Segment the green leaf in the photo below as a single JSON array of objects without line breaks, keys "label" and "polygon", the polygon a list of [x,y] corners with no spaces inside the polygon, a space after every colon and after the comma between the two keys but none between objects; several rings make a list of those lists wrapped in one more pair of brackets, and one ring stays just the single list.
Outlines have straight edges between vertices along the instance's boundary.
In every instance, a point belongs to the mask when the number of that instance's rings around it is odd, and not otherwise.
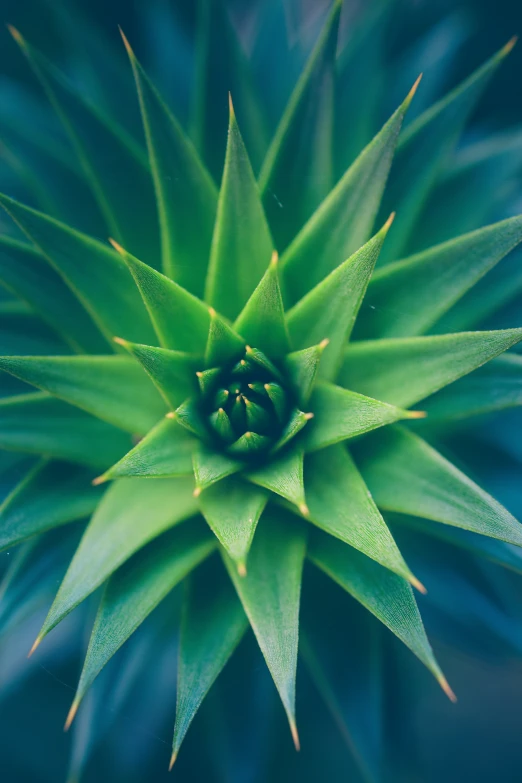
[{"label": "green leaf", "polygon": [[284,447],[304,428],[313,417],[313,413],[305,413],[296,408],[294,408],[290,413],[286,424],[279,438],[272,449],[272,453],[276,453]]},{"label": "green leaf", "polygon": [[290,351],[289,340],[279,280],[277,254],[274,253],[268,269],[248,300],[234,325],[234,329],[255,349],[262,351],[272,358],[278,358]]},{"label": "green leaf", "polygon": [[482,277],[491,269],[522,240],[522,217],[515,217],[449,241],[403,260],[395,262],[376,272],[370,283],[364,308],[357,326],[357,336],[362,338],[414,336],[424,334]]},{"label": "green leaf", "polygon": [[200,443],[199,446],[194,452],[193,459],[193,466],[196,483],[196,490],[197,496],[203,490],[209,487],[227,477],[239,471],[243,467],[243,463],[234,460],[219,452],[207,447]]},{"label": "green leaf", "polygon": [[346,543],[418,587],[422,588],[407,566],[388,528],[372,498],[365,483],[347,450],[343,446],[337,445],[320,454],[308,456],[305,462],[305,484],[310,520],[326,532]]},{"label": "green leaf", "polygon": [[141,365],[171,408],[176,408],[188,397],[194,394],[197,388],[196,377],[197,369],[202,366],[202,359],[192,354],[128,342],[119,338],[115,338],[116,342],[123,346]]},{"label": "green leaf", "polygon": [[150,544],[146,549],[135,556],[110,578],[105,588],[94,624],[84,664],[76,693],[66,725],[70,725],[83,697],[99,673],[118,650],[137,629],[146,618],[177,584],[181,581],[203,560],[211,554],[215,545],[202,526],[192,521],[179,529],[171,531]]},{"label": "green leaf", "polygon": [[225,563],[258,642],[279,693],[288,718],[294,742],[299,747],[295,718],[295,685],[297,660],[299,603],[303,564],[306,550],[306,528],[298,524],[294,517],[280,510],[271,509],[265,513],[249,554],[247,576],[241,577],[237,572],[234,563],[224,554]]},{"label": "green leaf", "polygon": [[131,440],[128,434],[69,405],[45,393],[32,393],[0,399],[0,447],[5,449],[39,454],[88,465],[98,469],[104,469],[119,459],[131,447]]},{"label": "green leaf", "polygon": [[[259,177],[259,182],[267,215],[278,247],[284,247],[327,195],[333,183],[333,94],[336,46],[341,2],[336,0],[307,64],[289,100],[264,160]],[[297,180],[300,184],[299,204],[295,203],[294,185]]]},{"label": "green leaf", "polygon": [[42,458],[11,491],[0,506],[0,549],[5,549],[35,535],[77,519],[89,516],[95,509],[101,497],[101,491],[91,486],[92,472],[82,467],[62,462],[51,462]]},{"label": "green leaf", "polygon": [[228,579],[222,572],[215,569],[210,573],[208,568],[204,567],[188,579],[188,588],[183,608],[180,637],[176,707],[176,719],[174,731],[172,765],[175,761],[181,745],[194,716],[214,682],[248,629],[248,620]]},{"label": "green leaf", "polygon": [[102,353],[108,350],[107,342],[100,333],[80,303],[61,278],[36,249],[29,245],[2,235],[0,239],[0,280],[5,287],[30,305],[74,350],[79,352]]},{"label": "green leaf", "polygon": [[282,256],[281,261],[284,295],[289,304],[294,304],[369,240],[387,179],[404,116],[412,99],[417,85],[415,85],[408,97],[373,140],[361,153],[297,235]]},{"label": "green leaf", "polygon": [[318,367],[324,351],[327,346],[329,341],[325,339],[318,344],[289,354],[284,358],[283,363],[286,373],[287,380],[290,384],[300,406],[305,407],[310,397],[316,379]]},{"label": "green leaf", "polygon": [[180,126],[137,60],[124,35],[124,42],[133,68],[140,104],[156,193],[161,232],[163,272],[189,291],[201,297],[206,273],[216,211],[217,194],[215,185]]},{"label": "green leaf", "polygon": [[404,418],[419,418],[418,412],[405,411],[383,402],[323,382],[317,385],[312,395],[310,408],[314,413],[314,417],[307,428],[304,435],[305,451],[314,451],[370,431],[376,428]]},{"label": "green leaf", "polygon": [[371,240],[315,287],[288,312],[287,317],[288,328],[293,346],[300,349],[309,347],[325,339],[329,340],[330,344],[319,371],[320,375],[330,379],[335,377],[342,359],[343,351],[354,324],[376,262],[394,216],[392,216],[383,227]]},{"label": "green leaf", "polygon": [[237,123],[231,100],[230,103],[230,117],[225,165],[219,200],[204,299],[229,318],[235,319],[252,294],[265,272],[273,251],[273,244],[261,201],[257,184]]},{"label": "green leaf", "polygon": [[353,343],[348,347],[340,376],[340,383],[361,393],[377,397],[391,404],[407,407],[415,403],[470,372],[522,340],[522,328],[484,332],[473,332],[423,337],[388,339]]},{"label": "green leaf", "polygon": [[20,204],[0,193],[0,203],[20,227],[37,246],[49,262],[64,279],[109,341],[115,334],[139,342],[154,342],[154,334],[148,315],[125,264],[117,254],[101,243],[62,224],[50,217]]},{"label": "green leaf", "polygon": [[133,476],[161,478],[180,476],[192,474],[192,456],[197,443],[193,436],[173,418],[164,418],[130,451],[107,471],[96,480],[97,484],[120,477]]},{"label": "green leaf", "polygon": [[232,476],[221,481],[203,492],[200,499],[201,511],[210,527],[230,557],[234,561],[241,576],[246,573],[246,561],[259,519],[266,505],[268,498],[267,493],[244,482],[239,478]]},{"label": "green leaf", "polygon": [[[209,329],[210,315],[205,304],[176,283],[127,253],[122,247],[114,245],[122,255],[133,276],[160,342],[163,347],[200,354],[204,353]],[[150,342],[154,343],[154,337]]]},{"label": "green leaf", "polygon": [[428,413],[429,420],[456,420],[522,405],[522,357],[511,354],[505,354],[493,360],[472,374],[458,381],[449,388],[439,392],[428,400],[423,406]]},{"label": "green leaf", "polygon": [[245,347],[244,341],[232,328],[224,319],[219,316],[213,308],[209,308],[210,318],[210,323],[205,354],[205,367],[218,367],[224,364],[238,359],[243,355]]},{"label": "green leaf", "polygon": [[299,507],[301,513],[307,514],[308,510],[305,500],[305,493],[303,473],[304,452],[300,449],[291,447],[278,457],[259,468],[249,471],[245,476],[248,480],[277,494]]},{"label": "green leaf", "polygon": [[383,205],[382,216],[394,209],[398,210],[398,218],[382,256],[381,260],[385,262],[400,257],[428,195],[435,182],[441,167],[457,142],[463,128],[494,72],[513,47],[514,39],[451,92],[427,110],[408,126],[399,143]]},{"label": "green leaf", "polygon": [[402,428],[387,428],[357,453],[360,469],[377,503],[381,509],[417,516],[458,527],[522,546],[522,526],[509,512],[421,438]]},{"label": "green leaf", "polygon": [[436,661],[426,635],[420,614],[411,587],[402,579],[353,549],[337,546],[331,538],[322,535],[313,537],[309,556],[312,562],[349,593],[375,616],[401,640],[424,664],[433,674],[449,697],[456,700]]},{"label": "green leaf", "polygon": [[73,349],[59,338],[55,331],[46,325],[38,315],[32,313],[25,303],[14,300],[0,303],[0,344],[2,352],[5,356],[49,355],[53,354],[70,355]]},{"label": "green leaf", "polygon": [[117,569],[136,552],[163,532],[197,512],[197,505],[192,493],[193,479],[165,479],[157,481],[135,478],[120,479],[110,486],[87,527],[34,646],[73,609],[95,590]]},{"label": "green leaf", "polygon": [[17,31],[12,31],[13,36],[28,59],[31,66],[41,83],[69,138],[84,172],[85,176],[112,235],[125,244],[136,254],[143,255],[156,265],[159,253],[155,242],[157,221],[153,189],[146,157],[141,148],[124,129],[106,116],[99,107],[87,102],[64,78],[43,55],[25,42]]},{"label": "green leaf", "polygon": [[31,384],[108,422],[127,431],[142,433],[147,432],[165,413],[165,405],[159,394],[138,364],[131,358],[115,356],[77,356],[73,357],[52,356],[48,357],[0,357],[0,368]]}]

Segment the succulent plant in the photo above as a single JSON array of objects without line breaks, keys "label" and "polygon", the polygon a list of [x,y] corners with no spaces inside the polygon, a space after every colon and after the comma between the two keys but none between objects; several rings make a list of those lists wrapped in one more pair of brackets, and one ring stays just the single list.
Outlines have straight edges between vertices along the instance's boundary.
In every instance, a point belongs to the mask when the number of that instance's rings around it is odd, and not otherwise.
[{"label": "succulent plant", "polygon": [[[417,227],[465,124],[488,81],[513,46],[512,41],[458,87],[422,112],[400,133],[420,80],[365,148],[358,150],[373,92],[349,83],[362,55],[358,43],[337,47],[341,3],[335,1],[270,139],[269,97],[259,102],[248,62],[219,3],[201,3],[199,77],[192,125],[178,121],[123,36],[136,86],[144,131],[145,145],[132,122],[117,121],[119,105],[92,102],[16,30],[11,30],[49,98],[78,159],[46,142],[11,156],[24,175],[30,206],[3,194],[0,202],[22,232],[8,226],[0,238],[0,280],[10,293],[3,306],[7,348],[0,360],[7,391],[0,401],[0,442],[6,483],[13,482],[0,510],[0,546],[19,552],[4,584],[7,598],[19,578],[29,579],[28,603],[49,585],[31,583],[30,574],[57,575],[44,558],[71,559],[33,649],[74,609],[103,586],[76,695],[66,722],[70,726],[86,693],[108,662],[179,583],[186,583],[181,614],[172,766],[200,704],[251,627],[287,714],[295,746],[299,748],[295,702],[298,649],[335,718],[356,740],[365,723],[343,704],[359,688],[376,687],[375,627],[358,614],[350,631],[360,642],[359,663],[342,660],[346,651],[327,609],[340,599],[323,578],[316,607],[304,607],[300,634],[300,594],[306,560],[361,604],[422,661],[451,699],[455,697],[431,650],[412,588],[426,592],[391,534],[430,536],[516,570],[522,569],[520,522],[451,461],[441,445],[451,423],[521,403],[509,384],[520,383],[522,360],[511,349],[522,340],[522,327],[472,330],[482,315],[466,309],[470,290],[522,240],[522,217],[512,217],[466,233],[467,205],[450,196],[449,215],[434,211],[424,233]],[[378,780],[378,754],[357,751],[364,779]],[[374,36],[386,13],[366,20],[359,36]],[[88,518],[79,541],[63,525]],[[99,83],[108,72],[109,52],[103,53]],[[263,87],[278,93],[277,75]],[[162,694],[169,710],[175,694]],[[356,667],[348,684],[345,666]]]}]

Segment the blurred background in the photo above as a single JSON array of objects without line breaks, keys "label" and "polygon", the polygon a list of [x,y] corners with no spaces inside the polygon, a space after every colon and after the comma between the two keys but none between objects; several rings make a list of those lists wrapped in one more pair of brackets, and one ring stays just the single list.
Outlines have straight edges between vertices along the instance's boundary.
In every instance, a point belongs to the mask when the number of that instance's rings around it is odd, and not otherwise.
[{"label": "blurred background", "polygon": [[[74,612],[50,637],[29,663],[23,656],[43,621],[48,604],[34,606],[21,618],[9,608],[0,618],[0,777],[3,783],[54,783],[78,783],[77,769],[83,768],[81,780],[86,783],[153,783],[166,781],[174,706],[159,710],[165,690],[175,691],[176,640],[169,631],[180,600],[177,594],[154,615],[152,634],[147,622],[105,672],[80,712],[74,735],[64,735],[61,728],[75,689],[85,643],[84,630],[94,610],[94,603]],[[514,597],[504,625],[495,614],[495,599],[466,593],[466,584],[455,576],[466,564],[453,562],[450,547],[435,547],[433,575],[424,563],[418,574],[429,587],[440,579],[440,562],[449,563],[440,606],[420,599],[419,603],[441,664],[460,699],[455,707],[445,700],[412,655],[385,636],[390,683],[387,729],[392,747],[386,783],[516,783],[522,780],[522,591],[515,575],[504,574],[505,590]],[[301,666],[298,701],[312,703],[311,717],[303,731],[301,755],[289,753],[290,740],[262,661],[250,639],[234,658],[193,724],[174,774],[179,781],[247,783],[319,781],[340,782],[361,780],[342,737]],[[176,112],[187,121],[195,3],[164,0],[76,0],[74,7],[66,0],[0,0],[0,22],[16,25],[24,35],[90,89],[92,75],[71,54],[82,49],[82,30],[100,30],[127,67],[116,27],[120,23],[145,65],[166,92],[173,91]],[[412,81],[393,80],[404,62],[426,70],[426,94],[435,100],[456,84],[517,33],[522,34],[522,2],[518,0],[400,0],[395,6],[384,45],[389,63],[390,91],[378,122],[389,114]],[[506,132],[520,141],[522,130],[522,48],[520,44],[486,91],[463,143],[479,140],[491,132]],[[492,439],[485,454],[482,446],[468,456],[483,485],[521,519],[520,450],[510,459]],[[0,119],[7,120],[21,84],[39,100],[39,89],[18,49],[4,27],[0,25]],[[303,62],[329,3],[318,0],[282,0],[297,65]],[[256,13],[265,0],[231,0],[231,14],[247,52],[254,46]],[[522,179],[519,171],[513,173],[509,199],[503,202],[493,219],[522,211]],[[353,24],[368,0],[346,0],[343,33],[349,39]],[[295,81],[294,71],[276,75],[281,96],[274,94],[273,117]],[[270,735],[253,743],[247,729],[255,726],[259,716],[270,716]],[[220,720],[240,693],[246,696],[231,718],[237,730],[229,735]],[[31,578],[49,580],[49,598],[61,579],[51,561],[44,572]],[[449,622],[442,619],[444,602],[455,603],[455,613]],[[520,297],[509,306],[521,325]],[[1,568],[6,569],[11,553],[0,553]],[[410,678],[393,676],[400,664]],[[27,132],[39,133],[39,115]],[[167,71],[158,68],[165,57],[171,65]],[[355,622],[359,622],[358,607],[352,607]],[[497,623],[495,638],[491,638],[491,623]],[[78,532],[71,526],[71,547]],[[415,551],[407,559],[415,566]],[[315,737],[321,729],[320,748]]]}]

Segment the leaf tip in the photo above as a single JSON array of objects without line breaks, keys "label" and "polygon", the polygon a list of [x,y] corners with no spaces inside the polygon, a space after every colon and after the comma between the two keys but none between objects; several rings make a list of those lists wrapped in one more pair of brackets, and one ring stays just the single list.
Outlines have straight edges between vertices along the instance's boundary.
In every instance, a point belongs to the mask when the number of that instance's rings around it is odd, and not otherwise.
[{"label": "leaf tip", "polygon": [[43,638],[42,634],[41,634],[39,635],[38,635],[29,652],[26,658],[30,658],[39,646]]},{"label": "leaf tip", "polygon": [[310,512],[308,506],[304,502],[298,505],[298,507],[300,512],[303,516],[308,517]]},{"label": "leaf tip", "polygon": [[211,318],[215,318],[217,314],[215,309],[213,307],[209,307],[208,310],[208,312]]},{"label": "leaf tip", "polygon": [[314,418],[314,414],[313,412],[309,412],[304,414],[304,418],[308,421]]},{"label": "leaf tip", "polygon": [[409,575],[408,579],[413,587],[418,590],[421,594],[425,595],[427,594],[427,590],[423,584],[413,575]]},{"label": "leaf tip", "polygon": [[171,411],[167,413],[165,417],[169,419],[175,419],[176,417],[176,416],[175,412]]},{"label": "leaf tip", "polygon": [[237,563],[237,571],[240,577],[244,578],[247,574],[246,564],[242,561]]},{"label": "leaf tip", "polygon": [[300,750],[300,742],[296,724],[295,719],[291,718],[289,722],[290,725],[290,729],[295,749],[298,753]]},{"label": "leaf tip", "polygon": [[202,488],[199,486],[193,490],[193,497],[198,498],[200,495],[202,491]]},{"label": "leaf tip", "polygon": [[108,240],[114,249],[121,255],[125,256],[126,254],[124,249],[117,241],[110,237],[109,236]]},{"label": "leaf tip", "polygon": [[270,264],[271,267],[276,267],[279,259],[279,255],[277,251],[275,250],[274,250],[271,257]]},{"label": "leaf tip", "polygon": [[506,57],[513,49],[517,43],[518,39],[518,35],[514,35],[505,45],[500,52],[500,57]]},{"label": "leaf tip", "polygon": [[64,731],[67,732],[70,728],[74,720],[78,710],[80,703],[78,699],[75,699],[72,704],[66,719],[64,726]]},{"label": "leaf tip", "polygon": [[7,24],[6,26],[9,32],[12,37],[20,46],[24,46],[25,42],[21,34],[17,28],[10,24]]},{"label": "leaf tip", "polygon": [[415,95],[421,81],[423,77],[423,73],[420,74],[413,85],[404,102],[404,110],[406,111],[409,107]]},{"label": "leaf tip", "polygon": [[384,225],[382,230],[386,232],[388,231],[394,221],[396,214],[396,212],[392,212],[387,220]]},{"label": "leaf tip", "polygon": [[107,481],[108,479],[105,473],[101,475],[92,480],[92,486],[97,486]]},{"label": "leaf tip", "polygon": [[172,752],[171,758],[169,764],[168,771],[170,772],[172,769],[176,761],[177,757],[177,752],[176,750]]},{"label": "leaf tip", "polygon": [[457,702],[457,698],[444,675],[441,674],[438,678],[438,681],[442,689],[447,696],[451,702],[455,703]]},{"label": "leaf tip", "polygon": [[128,343],[127,341],[122,338],[118,337],[114,336],[116,337],[113,337],[113,341],[119,345],[126,347]]},{"label": "leaf tip", "polygon": [[322,350],[324,350],[328,345],[330,341],[329,338],[324,338],[319,344],[319,348]]},{"label": "leaf tip", "polygon": [[426,418],[428,414],[427,411],[407,411],[407,418],[414,419],[421,419]]},{"label": "leaf tip", "polygon": [[230,120],[231,122],[235,120],[235,112],[233,104],[231,92],[229,90],[228,94],[229,106]]},{"label": "leaf tip", "polygon": [[128,55],[131,59],[135,59],[135,56],[127,38],[120,25],[118,25],[118,28],[121,36]]}]

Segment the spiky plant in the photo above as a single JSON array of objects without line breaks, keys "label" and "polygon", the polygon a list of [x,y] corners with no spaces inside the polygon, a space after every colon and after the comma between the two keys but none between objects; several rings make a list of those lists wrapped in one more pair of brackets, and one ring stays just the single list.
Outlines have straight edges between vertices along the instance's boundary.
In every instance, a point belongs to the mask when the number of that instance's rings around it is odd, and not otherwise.
[{"label": "spiky plant", "polygon": [[[351,84],[350,73],[369,72],[367,44],[385,22],[378,13],[349,46],[337,48],[341,3],[336,1],[270,138],[270,100],[281,85],[265,74],[265,100],[258,101],[248,63],[219,4],[203,2],[197,28],[199,58],[192,122],[184,129],[147,75],[124,36],[143,120],[146,149],[132,123],[133,103],[128,108],[128,128],[116,118],[127,96],[115,75],[112,84],[109,51],[101,52],[98,105],[71,84],[15,28],[11,30],[58,115],[78,161],[50,137],[3,140],[37,210],[3,194],[0,202],[26,237],[7,228],[0,240],[0,278],[12,296],[3,305],[6,348],[0,362],[7,389],[0,403],[0,438],[6,481],[14,471],[15,482],[0,510],[0,545],[4,550],[21,545],[3,588],[7,599],[17,596],[15,575],[32,585],[23,598],[29,605],[56,580],[56,566],[76,548],[33,648],[88,596],[103,587],[67,728],[96,677],[148,616],[182,581],[186,583],[181,618],[172,765],[200,704],[249,628],[253,630],[286,712],[295,746],[299,747],[295,707],[297,646],[328,706],[356,746],[360,772],[366,780],[380,780],[379,757],[360,711],[347,705],[360,689],[371,695],[380,683],[376,624],[357,613],[310,568],[306,572],[318,605],[303,606],[303,629],[299,634],[300,591],[306,559],[364,606],[426,665],[451,699],[455,699],[428,642],[412,588],[425,592],[394,540],[387,521],[423,543],[419,567],[438,538],[519,571],[522,530],[512,515],[430,444],[447,433],[448,422],[520,403],[521,359],[514,353],[494,359],[522,340],[522,328],[469,331],[483,315],[469,307],[469,290],[522,240],[522,217],[511,218],[454,238],[469,217],[465,198],[451,199],[451,174],[444,177],[450,200],[426,216],[424,208],[483,89],[513,45],[509,44],[453,91],[423,112],[399,135],[419,82],[356,159],[374,100],[374,82]],[[90,516],[79,543],[60,526]],[[364,698],[365,708],[377,724],[381,701]],[[444,392],[439,391],[492,360],[491,365]],[[227,140],[222,122],[230,93]],[[162,693],[162,703],[173,707],[174,693]],[[440,581],[431,577],[429,589],[436,597]],[[439,562],[439,580],[445,582],[447,565]],[[482,205],[489,206],[494,194],[482,192]],[[338,632],[347,623],[349,647]],[[280,0],[264,7],[280,12]]]}]

